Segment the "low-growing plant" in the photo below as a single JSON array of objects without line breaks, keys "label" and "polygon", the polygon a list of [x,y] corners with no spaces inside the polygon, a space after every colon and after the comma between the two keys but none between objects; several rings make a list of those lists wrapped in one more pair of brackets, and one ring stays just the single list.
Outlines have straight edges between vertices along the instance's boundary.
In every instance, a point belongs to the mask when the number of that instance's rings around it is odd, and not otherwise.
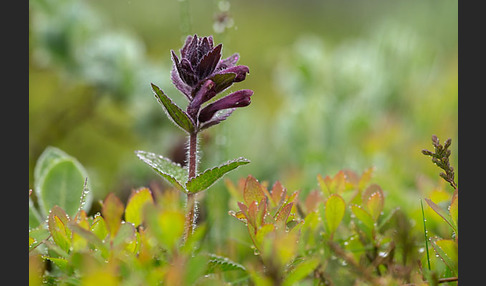
[{"label": "low-growing plant", "polygon": [[[133,189],[125,204],[112,192],[99,202],[101,211],[89,216],[92,199],[87,172],[76,159],[57,148],[48,147],[35,164],[34,189],[29,191],[29,284],[34,285],[312,285],[434,285],[457,280],[457,186],[449,159],[450,139],[443,146],[433,137],[435,152],[423,150],[445,172],[439,175],[455,189],[447,211],[429,199],[425,199],[428,205],[452,227],[451,239],[437,238],[430,240],[431,247],[447,267],[444,273],[423,266],[420,261],[429,260],[428,236],[425,231],[425,242],[413,229],[413,224],[402,209],[385,205],[388,192],[372,181],[373,167],[359,174],[350,170],[341,170],[333,176],[317,176],[316,188],[302,197],[303,192],[287,190],[278,180],[269,188],[268,182],[260,182],[251,174],[235,183],[227,178],[224,182],[232,204],[238,208],[227,212],[242,224],[235,224],[247,230],[252,257],[234,255],[238,260],[214,252],[205,243],[209,222],[203,221],[196,226],[197,194],[207,190],[227,173],[250,162],[244,157],[229,161],[199,173],[198,136],[200,132],[227,119],[236,108],[249,105],[253,90],[241,90],[216,98],[234,83],[244,80],[250,68],[237,65],[238,53],[221,60],[222,44],[214,46],[213,37],[188,36],[179,56],[172,51],[173,68],[171,74],[172,82],[189,102],[185,110],[176,105],[160,88],[152,84],[155,97],[169,117],[188,137],[186,163],[184,167],[163,156],[145,151],[136,151],[137,156],[170,184],[171,188],[160,192],[144,187]],[[181,192],[186,197],[185,203],[180,200]]]}]

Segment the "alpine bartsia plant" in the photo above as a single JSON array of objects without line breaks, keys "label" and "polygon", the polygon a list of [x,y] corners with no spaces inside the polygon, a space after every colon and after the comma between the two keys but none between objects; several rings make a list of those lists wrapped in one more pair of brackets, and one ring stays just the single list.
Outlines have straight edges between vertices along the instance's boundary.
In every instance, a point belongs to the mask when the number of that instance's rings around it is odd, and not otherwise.
[{"label": "alpine bartsia plant", "polygon": [[195,217],[196,193],[207,189],[225,174],[241,165],[246,164],[250,161],[242,157],[227,162],[198,174],[197,167],[198,162],[197,137],[200,131],[220,123],[229,117],[236,108],[248,106],[251,102],[252,90],[246,89],[236,91],[213,102],[209,103],[214,97],[227,89],[234,83],[243,81],[250,69],[243,65],[236,65],[240,55],[236,53],[222,60],[222,44],[215,46],[211,36],[201,38],[196,35],[188,36],[183,46],[180,50],[180,59],[173,50],[171,51],[173,66],[171,73],[171,79],[176,88],[189,100],[185,111],[177,105],[155,84],[151,84],[156,98],[173,122],[188,134],[187,169],[160,155],[143,151],[136,151],[137,156],[151,167],[177,189],[187,194],[187,208],[184,241],[193,232],[195,225]]}]

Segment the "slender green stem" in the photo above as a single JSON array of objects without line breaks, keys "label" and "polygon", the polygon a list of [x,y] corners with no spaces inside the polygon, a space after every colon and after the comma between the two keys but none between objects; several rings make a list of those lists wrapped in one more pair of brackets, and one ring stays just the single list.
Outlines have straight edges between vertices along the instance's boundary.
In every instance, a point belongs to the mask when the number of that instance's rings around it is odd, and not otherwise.
[{"label": "slender green stem", "polygon": [[422,215],[424,231],[424,235],[426,251],[426,254],[428,266],[429,271],[431,270],[429,254],[428,241],[427,231],[426,226],[426,222],[424,213],[423,204],[422,200],[420,200],[421,204]]},{"label": "slender green stem", "polygon": [[[186,216],[185,225],[184,240],[185,242],[194,231],[196,214],[195,212],[196,208],[196,194],[188,192],[187,194],[186,207]],[[190,133],[188,148],[187,158],[189,175],[188,176],[189,180],[197,176],[197,133]]]}]

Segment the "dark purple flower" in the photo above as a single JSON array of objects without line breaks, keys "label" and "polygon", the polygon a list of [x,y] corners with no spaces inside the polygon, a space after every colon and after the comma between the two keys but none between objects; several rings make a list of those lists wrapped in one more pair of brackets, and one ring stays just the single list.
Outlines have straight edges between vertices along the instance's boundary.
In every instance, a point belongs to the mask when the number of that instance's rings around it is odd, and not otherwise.
[{"label": "dark purple flower", "polygon": [[172,49],[171,53],[174,65],[171,74],[172,80],[175,86],[190,100],[194,98],[197,91],[206,79],[212,79],[219,74],[226,74],[231,73],[236,74],[234,78],[227,86],[215,86],[217,93],[227,88],[234,82],[239,82],[245,79],[249,69],[247,66],[235,66],[240,56],[236,53],[225,59],[221,59],[222,43],[214,47],[212,36],[199,38],[196,34],[193,36],[188,36],[184,45],[180,51],[180,60]]},{"label": "dark purple flower", "polygon": [[245,80],[249,67],[242,65],[236,65],[239,59],[238,52],[225,59],[221,59],[222,49],[222,43],[214,47],[212,36],[199,38],[195,35],[187,37],[184,45],[180,50],[180,59],[172,49],[171,53],[174,64],[171,73],[171,77],[174,84],[190,101],[185,112],[178,107],[157,88],[156,93],[162,103],[175,122],[179,122],[183,129],[189,132],[196,132],[219,123],[227,118],[237,108],[249,105],[253,90],[242,90],[234,92],[204,107],[203,105],[220,93],[230,87],[233,83]]}]

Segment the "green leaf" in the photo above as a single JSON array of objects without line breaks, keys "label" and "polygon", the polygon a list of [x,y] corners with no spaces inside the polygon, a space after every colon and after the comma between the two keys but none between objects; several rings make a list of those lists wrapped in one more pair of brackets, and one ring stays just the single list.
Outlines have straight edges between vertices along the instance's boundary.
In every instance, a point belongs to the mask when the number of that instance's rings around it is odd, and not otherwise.
[{"label": "green leaf", "polygon": [[128,200],[127,205],[125,212],[125,221],[132,223],[136,226],[140,225],[142,222],[143,211],[143,207],[148,203],[153,203],[152,194],[148,188],[142,188],[133,192]]},{"label": "green leaf", "polygon": [[359,225],[362,226],[363,230],[371,237],[372,233],[374,229],[374,221],[371,215],[365,210],[360,206],[356,205],[351,205],[351,209],[356,218],[363,224]]},{"label": "green leaf", "polygon": [[49,215],[48,223],[48,227],[52,237],[57,246],[59,246],[64,252],[68,253],[70,249],[71,245],[72,234],[71,231],[68,227],[69,218],[66,214],[63,209],[58,206],[54,206],[51,211]]},{"label": "green leaf", "polygon": [[187,182],[186,187],[189,192],[197,193],[203,191],[207,189],[227,173],[233,170],[242,165],[248,164],[250,161],[242,157],[226,162],[217,167],[210,169],[206,170],[202,173],[191,179]]},{"label": "green leaf", "polygon": [[319,265],[319,259],[315,258],[311,258],[311,259],[304,260],[304,261],[300,263],[293,269],[290,272],[284,280],[282,285],[285,286],[289,286],[293,285],[307,276]]},{"label": "green leaf", "polygon": [[116,235],[121,225],[122,217],[124,210],[124,205],[117,196],[113,193],[109,193],[103,202],[101,212],[104,218],[108,232],[109,232],[111,239],[115,238]]},{"label": "green leaf", "polygon": [[222,74],[217,74],[210,78],[215,84],[214,89],[215,92],[218,93],[229,87],[233,83],[235,76],[236,78],[236,73],[226,73]]},{"label": "green leaf", "polygon": [[40,156],[34,171],[35,190],[40,210],[42,215],[46,216],[54,205],[57,205],[64,209],[69,216],[73,216],[77,213],[79,209],[89,210],[91,205],[92,197],[91,193],[85,193],[85,181],[88,177],[86,170],[75,158],[68,155],[64,152],[54,147],[48,147]]},{"label": "green leaf", "polygon": [[432,245],[435,251],[451,271],[456,275],[458,271],[458,246],[457,242],[452,240],[446,239],[438,239],[434,241],[433,240]]},{"label": "green leaf", "polygon": [[368,210],[373,219],[376,221],[380,215],[383,209],[384,205],[384,200],[383,193],[378,191],[373,193],[368,197],[368,198],[366,202],[365,201]]},{"label": "green leaf", "polygon": [[442,208],[436,204],[431,200],[427,198],[425,198],[425,200],[430,207],[449,224],[454,231],[455,232],[457,233],[457,230],[456,225],[453,220],[451,216],[448,211]]},{"label": "green leaf", "polygon": [[336,194],[331,194],[328,198],[325,203],[325,222],[330,233],[331,238],[345,215],[345,207],[346,207],[344,199],[340,195]]},{"label": "green leaf", "polygon": [[137,157],[147,164],[151,167],[161,176],[169,183],[182,192],[187,193],[186,189],[184,187],[185,183],[187,180],[188,174],[187,170],[183,168],[178,164],[173,162],[167,158],[157,154],[143,151],[135,151]]},{"label": "green leaf", "polygon": [[164,107],[164,109],[169,116],[170,119],[178,126],[185,131],[189,133],[194,132],[194,124],[186,112],[176,105],[168,96],[164,94],[162,90],[152,83],[152,89],[155,93],[155,96],[160,104]]},{"label": "green leaf", "polygon": [[213,273],[219,271],[224,272],[237,270],[244,271],[246,272],[246,268],[242,265],[233,261],[226,257],[215,255],[217,254],[209,254],[209,260],[208,262],[209,266],[207,272],[209,273]]},{"label": "green leaf", "polygon": [[43,221],[42,217],[38,211],[35,207],[33,202],[31,198],[29,196],[29,229],[32,229],[38,227]]}]

